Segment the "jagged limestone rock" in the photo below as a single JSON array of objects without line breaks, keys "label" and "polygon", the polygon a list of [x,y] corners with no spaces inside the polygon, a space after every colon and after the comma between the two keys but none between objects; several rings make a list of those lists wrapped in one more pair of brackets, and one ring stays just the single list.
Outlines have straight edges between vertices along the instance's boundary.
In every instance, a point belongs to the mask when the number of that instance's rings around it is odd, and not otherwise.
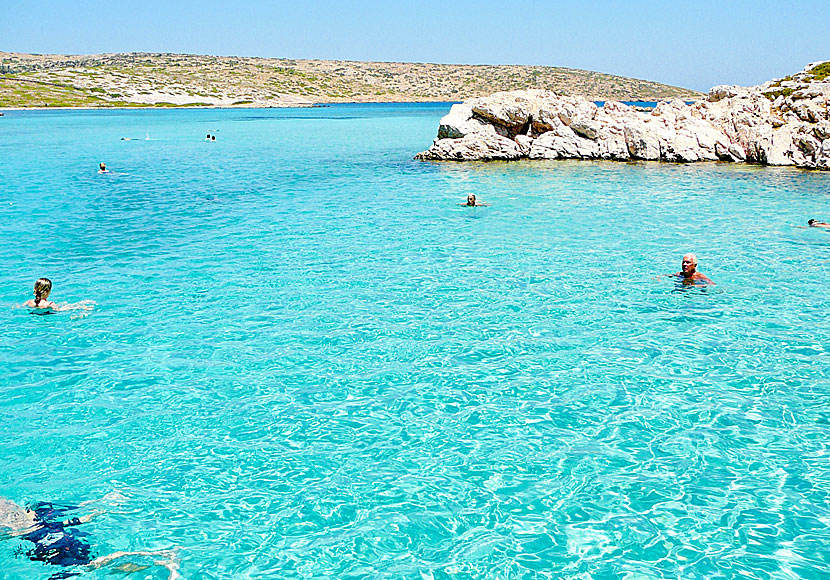
[{"label": "jagged limestone rock", "polygon": [[812,63],[799,74],[755,87],[719,86],[711,89],[706,99],[689,105],[679,100],[659,103],[652,111],[645,111],[614,101],[607,102],[601,107],[585,99],[557,95],[552,92],[538,89],[497,93],[455,105],[441,121],[438,138],[429,150],[418,155],[418,159],[440,160],[541,159],[643,159],[685,163],[716,160],[774,165],[794,165],[807,168],[830,170],[830,119],[827,112],[830,99],[830,80],[812,71],[819,63]]},{"label": "jagged limestone rock", "polygon": [[416,159],[427,160],[456,160],[460,161],[479,160],[515,160],[524,156],[523,152],[515,141],[497,134],[478,134],[467,134],[459,139],[437,139],[430,149],[417,155]]}]

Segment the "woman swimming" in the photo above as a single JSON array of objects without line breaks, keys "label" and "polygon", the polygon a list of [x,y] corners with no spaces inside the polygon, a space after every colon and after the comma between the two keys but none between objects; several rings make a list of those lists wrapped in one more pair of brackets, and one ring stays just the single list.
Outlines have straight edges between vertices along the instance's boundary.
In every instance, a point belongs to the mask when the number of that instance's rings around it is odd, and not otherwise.
[{"label": "woman swimming", "polygon": [[95,512],[78,517],[63,519],[68,513],[78,509],[78,506],[64,506],[43,502],[36,503],[30,508],[24,508],[10,500],[0,498],[0,538],[5,536],[18,537],[34,545],[24,553],[30,560],[58,566],[67,569],[51,575],[50,580],[64,579],[79,574],[81,566],[92,569],[99,568],[117,559],[128,556],[156,557],[161,556],[167,559],[154,563],[167,569],[169,573],[168,580],[174,580],[181,577],[178,573],[178,561],[173,550],[153,551],[119,552],[96,558],[92,554],[92,547],[84,540],[88,534],[71,528],[91,521],[93,517],[102,512]]},{"label": "woman swimming", "polygon": [[52,288],[52,282],[47,278],[40,278],[35,282],[34,289],[34,298],[24,303],[24,306],[37,309],[47,309],[58,310],[57,304],[48,300],[48,298]]},{"label": "woman swimming", "polygon": [[[93,309],[96,303],[91,300],[83,300],[79,302],[70,304],[66,303],[59,305],[54,302],[48,300],[52,287],[51,281],[47,278],[41,278],[36,281],[34,288],[34,298],[27,301],[21,306],[33,309],[31,313],[40,315],[49,314],[58,311],[89,311]],[[86,316],[82,312],[80,316]]]}]

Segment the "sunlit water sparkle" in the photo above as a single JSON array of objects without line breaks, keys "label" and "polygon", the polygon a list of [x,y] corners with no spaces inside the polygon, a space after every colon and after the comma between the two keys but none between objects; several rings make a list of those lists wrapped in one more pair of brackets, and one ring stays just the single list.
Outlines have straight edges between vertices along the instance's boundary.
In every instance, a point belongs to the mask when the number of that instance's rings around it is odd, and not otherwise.
[{"label": "sunlit water sparkle", "polygon": [[[411,156],[429,145],[447,105],[345,105],[306,110],[8,112],[0,124],[0,495],[22,503],[44,500],[78,503],[118,490],[127,499],[84,527],[96,553],[180,546],[184,578],[410,578],[414,579],[521,578],[637,579],[672,578],[824,579],[830,574],[830,327],[827,323],[830,232],[799,227],[810,217],[830,219],[830,175],[781,168],[612,162],[420,163]],[[95,300],[95,310],[34,317],[20,307],[40,275],[52,278],[57,303]],[[15,554],[22,541],[0,541],[0,577],[45,579],[56,570]],[[687,289],[655,276],[679,270],[681,256],[691,250],[717,287]],[[480,209],[458,207],[469,192],[492,205]],[[134,580],[165,577],[153,568],[128,575]],[[86,578],[110,578],[107,569],[85,573]],[[96,174],[101,160],[115,173]]]}]

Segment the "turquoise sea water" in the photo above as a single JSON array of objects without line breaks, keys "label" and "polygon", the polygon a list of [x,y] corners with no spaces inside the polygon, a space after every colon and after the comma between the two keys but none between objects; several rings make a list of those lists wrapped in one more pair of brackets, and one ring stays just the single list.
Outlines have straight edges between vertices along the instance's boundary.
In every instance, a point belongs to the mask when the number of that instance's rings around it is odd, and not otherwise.
[{"label": "turquoise sea water", "polygon": [[[431,164],[412,161],[412,154],[427,148],[448,105],[347,105],[305,110],[252,110],[8,112],[0,124],[0,494],[21,504],[49,500],[76,504],[115,492],[124,497],[83,528],[96,553],[178,547],[184,578],[504,579],[827,578],[830,571],[830,327],[827,322],[830,232],[799,227],[809,218],[830,219],[830,174],[721,164],[677,165],[574,162]],[[95,310],[35,317],[21,307],[39,276],[52,278],[56,303],[95,300]],[[21,556],[21,540],[0,541],[0,578],[46,579],[57,570]],[[654,276],[679,270],[681,255],[692,250],[717,287],[683,288]],[[157,566],[117,578],[166,578]],[[492,206],[459,208],[469,192]],[[107,568],[83,574],[85,578],[115,578]],[[101,160],[115,173],[96,174]]]}]

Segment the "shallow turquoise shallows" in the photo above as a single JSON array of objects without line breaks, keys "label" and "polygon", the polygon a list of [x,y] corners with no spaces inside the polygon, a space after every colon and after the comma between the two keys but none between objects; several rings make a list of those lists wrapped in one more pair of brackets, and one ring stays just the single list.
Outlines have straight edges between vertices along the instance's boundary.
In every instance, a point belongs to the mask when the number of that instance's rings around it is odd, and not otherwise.
[{"label": "shallow turquoise shallows", "polygon": [[[185,579],[682,579],[826,579],[830,573],[830,328],[828,319],[830,232],[803,227],[808,218],[830,219],[830,174],[725,164],[675,165],[601,162],[421,163],[411,157],[428,146],[448,105],[347,105],[303,110],[224,110],[7,112],[0,125],[0,495],[24,505],[43,500],[75,504],[118,492],[96,519],[80,527],[96,554],[177,547]],[[27,541],[0,540],[0,578],[44,580],[61,569],[26,559]],[[36,316],[21,307],[39,276],[52,278],[56,303],[95,300],[95,309]],[[717,286],[691,289],[657,276],[678,271],[685,252],[693,252]],[[152,567],[117,576],[135,580],[167,578],[164,569]],[[110,567],[83,573],[89,579],[114,579]],[[469,192],[491,206],[460,208]],[[114,173],[96,173],[103,161]]]}]

